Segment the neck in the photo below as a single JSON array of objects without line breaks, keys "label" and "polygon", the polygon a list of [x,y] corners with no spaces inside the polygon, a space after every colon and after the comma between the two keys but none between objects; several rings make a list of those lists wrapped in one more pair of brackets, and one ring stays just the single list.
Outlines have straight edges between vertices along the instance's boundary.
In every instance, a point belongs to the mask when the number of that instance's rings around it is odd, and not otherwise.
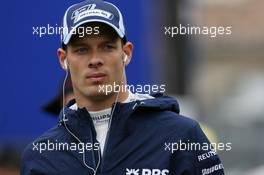
[{"label": "neck", "polygon": [[[86,97],[79,95],[75,95],[76,102],[78,106],[78,107],[82,108],[84,107],[89,111],[99,111],[104,109],[111,108],[113,104],[116,100],[117,99],[117,102],[121,102],[126,100],[128,98],[129,94],[130,93],[127,91],[122,92],[121,90],[119,93],[119,96],[118,93],[114,93],[103,96],[98,97]],[[117,98],[117,94],[118,96],[118,98]]]}]

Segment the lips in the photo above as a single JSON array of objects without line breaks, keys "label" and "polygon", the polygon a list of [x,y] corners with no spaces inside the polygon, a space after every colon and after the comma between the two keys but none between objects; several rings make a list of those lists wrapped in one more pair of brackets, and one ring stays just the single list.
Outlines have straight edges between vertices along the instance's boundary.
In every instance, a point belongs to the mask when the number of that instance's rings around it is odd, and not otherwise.
[{"label": "lips", "polygon": [[103,81],[106,76],[106,74],[102,73],[92,73],[88,75],[87,74],[86,78],[92,81],[97,82]]}]

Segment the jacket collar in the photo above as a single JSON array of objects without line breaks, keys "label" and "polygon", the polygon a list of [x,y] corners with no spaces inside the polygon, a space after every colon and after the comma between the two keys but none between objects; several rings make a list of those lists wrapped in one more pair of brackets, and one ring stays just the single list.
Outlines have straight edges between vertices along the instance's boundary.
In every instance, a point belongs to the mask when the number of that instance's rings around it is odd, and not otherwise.
[{"label": "jacket collar", "polygon": [[[114,113],[115,113],[124,114],[127,116],[138,110],[143,110],[141,109],[156,111],[171,111],[177,113],[181,112],[180,111],[179,105],[177,101],[173,98],[168,96],[166,96],[161,93],[157,93],[155,94],[151,94],[151,96],[156,97],[152,99],[148,99],[140,101],[136,101],[128,103],[123,103],[117,102],[116,107]],[[92,122],[92,120],[89,114],[89,112],[87,112],[86,108],[79,108],[75,110],[70,109],[70,105],[71,106],[77,102],[73,99],[68,103],[64,109],[64,112],[66,116],[67,122],[67,124],[74,125],[81,125],[87,123],[85,124]],[[59,116],[60,121],[64,120],[63,119],[63,109],[62,109]]]}]

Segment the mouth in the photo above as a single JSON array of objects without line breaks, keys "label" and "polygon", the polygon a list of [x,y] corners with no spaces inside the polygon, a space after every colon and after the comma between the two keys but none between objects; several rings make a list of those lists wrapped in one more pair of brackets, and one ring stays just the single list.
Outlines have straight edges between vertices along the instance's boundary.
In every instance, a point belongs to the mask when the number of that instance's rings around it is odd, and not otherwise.
[{"label": "mouth", "polygon": [[93,82],[97,82],[95,83],[101,82],[106,78],[106,74],[102,73],[92,73],[88,75],[87,74],[86,79],[87,79]]}]

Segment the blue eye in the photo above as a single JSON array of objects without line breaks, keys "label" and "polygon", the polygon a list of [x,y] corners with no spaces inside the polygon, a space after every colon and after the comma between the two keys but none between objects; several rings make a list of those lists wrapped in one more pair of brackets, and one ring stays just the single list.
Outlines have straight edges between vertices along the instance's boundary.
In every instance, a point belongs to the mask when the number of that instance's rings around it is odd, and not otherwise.
[{"label": "blue eye", "polygon": [[114,48],[114,46],[113,46],[109,44],[108,46],[107,44],[107,48]]},{"label": "blue eye", "polygon": [[87,52],[89,50],[86,48],[79,48],[75,51],[78,53],[82,54]]},{"label": "blue eye", "polygon": [[115,46],[112,44],[106,44],[104,48],[105,49],[110,50],[115,49]]}]

